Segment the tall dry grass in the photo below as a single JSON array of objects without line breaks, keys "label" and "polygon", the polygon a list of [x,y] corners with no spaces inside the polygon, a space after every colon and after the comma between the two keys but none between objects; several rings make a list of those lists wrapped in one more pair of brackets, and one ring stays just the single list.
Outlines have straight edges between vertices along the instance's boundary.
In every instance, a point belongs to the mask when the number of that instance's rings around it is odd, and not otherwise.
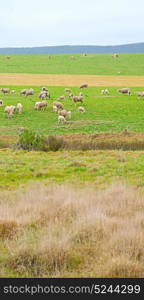
[{"label": "tall dry grass", "polygon": [[[80,189],[68,184],[62,185],[53,184],[48,186],[41,184],[34,185],[30,187],[25,191],[22,189],[13,194],[9,193],[5,194],[5,201],[0,200],[0,230],[1,244],[5,250],[5,254],[2,258],[2,251],[0,260],[1,270],[5,270],[5,268],[12,270],[19,276],[35,277],[120,277],[144,277],[144,197],[143,193],[131,187],[119,183],[111,185],[108,189],[102,190],[97,190],[93,187],[85,187]],[[0,272],[0,276],[5,275]]]}]

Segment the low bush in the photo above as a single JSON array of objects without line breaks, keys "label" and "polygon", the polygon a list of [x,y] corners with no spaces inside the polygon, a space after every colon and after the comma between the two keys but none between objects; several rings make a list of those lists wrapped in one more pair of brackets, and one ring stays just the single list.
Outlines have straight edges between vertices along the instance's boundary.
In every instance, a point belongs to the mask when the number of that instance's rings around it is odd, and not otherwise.
[{"label": "low bush", "polygon": [[16,148],[25,150],[30,151],[57,151],[63,148],[64,146],[64,142],[63,138],[60,138],[56,136],[50,136],[46,137],[42,135],[31,130],[25,129],[19,135],[19,139],[17,145],[16,143]]}]

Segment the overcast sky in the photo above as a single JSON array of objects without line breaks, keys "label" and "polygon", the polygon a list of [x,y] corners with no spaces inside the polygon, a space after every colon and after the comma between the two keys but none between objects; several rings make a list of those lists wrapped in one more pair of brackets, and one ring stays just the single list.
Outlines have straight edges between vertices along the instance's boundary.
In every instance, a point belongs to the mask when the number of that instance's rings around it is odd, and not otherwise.
[{"label": "overcast sky", "polygon": [[130,43],[137,42],[144,42],[144,0],[0,0],[0,47],[42,46],[53,45],[88,45],[109,45]]}]

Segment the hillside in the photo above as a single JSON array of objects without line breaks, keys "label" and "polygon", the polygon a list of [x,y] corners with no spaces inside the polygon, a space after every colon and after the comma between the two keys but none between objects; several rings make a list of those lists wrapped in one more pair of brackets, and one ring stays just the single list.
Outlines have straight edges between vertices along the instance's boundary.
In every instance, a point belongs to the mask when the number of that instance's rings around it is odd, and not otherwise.
[{"label": "hillside", "polygon": [[107,54],[116,52],[121,53],[143,53],[144,51],[144,43],[136,43],[132,44],[121,45],[111,46],[100,46],[84,45],[64,46],[54,46],[34,47],[29,47],[9,48],[0,48],[0,54],[77,54],[86,53],[93,54],[91,53]]}]

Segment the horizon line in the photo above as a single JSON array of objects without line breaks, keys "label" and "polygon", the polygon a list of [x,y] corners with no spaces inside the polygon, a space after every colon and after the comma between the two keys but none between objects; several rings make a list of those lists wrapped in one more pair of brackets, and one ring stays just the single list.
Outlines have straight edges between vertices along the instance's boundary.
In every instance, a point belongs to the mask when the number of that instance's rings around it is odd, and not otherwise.
[{"label": "horizon line", "polygon": [[104,45],[90,44],[68,44],[52,45],[36,46],[6,46],[0,47],[0,49],[6,49],[4,48],[10,49],[10,48],[12,49],[19,48],[17,49],[22,48],[38,48],[55,47],[117,47],[130,45],[139,44],[144,44],[144,42],[129,42],[131,43],[119,44]]}]

